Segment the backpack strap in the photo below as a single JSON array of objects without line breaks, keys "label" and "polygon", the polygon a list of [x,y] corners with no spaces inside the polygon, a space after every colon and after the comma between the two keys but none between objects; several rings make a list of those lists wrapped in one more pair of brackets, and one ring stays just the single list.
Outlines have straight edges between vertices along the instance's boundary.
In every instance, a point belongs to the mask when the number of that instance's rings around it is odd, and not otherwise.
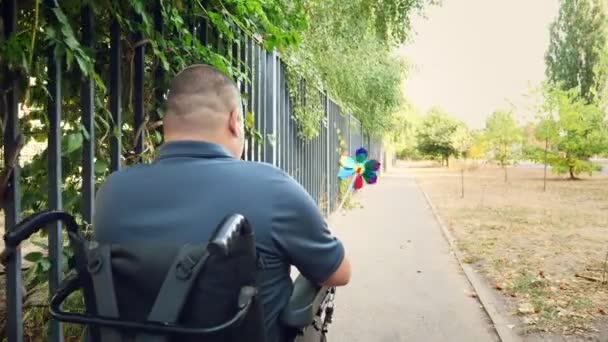
[{"label": "backpack strap", "polygon": [[[176,323],[187,299],[194,283],[197,279],[199,274],[209,255],[206,245],[197,245],[185,244],[179,251],[174,261],[165,278],[151,311],[148,316],[148,321],[167,323]],[[139,334],[136,339],[136,342],[167,342],[170,336],[144,334]]]},{"label": "backpack strap", "polygon": [[[116,297],[112,273],[110,245],[91,242],[88,252],[88,258],[87,269],[90,275],[93,285],[97,311],[98,315],[110,318],[119,318],[119,312]],[[118,331],[115,329],[101,327],[99,330],[100,336],[102,341],[120,342],[122,339]]]}]

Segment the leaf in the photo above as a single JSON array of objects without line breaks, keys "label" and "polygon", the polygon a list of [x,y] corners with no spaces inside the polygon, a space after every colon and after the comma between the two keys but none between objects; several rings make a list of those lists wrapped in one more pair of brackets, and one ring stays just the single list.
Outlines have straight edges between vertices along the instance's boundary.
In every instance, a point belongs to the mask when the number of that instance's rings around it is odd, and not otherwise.
[{"label": "leaf", "polygon": [[42,252],[37,252],[37,251],[35,252],[31,252],[24,256],[24,259],[31,262],[37,262],[42,259],[44,255],[43,254]]},{"label": "leaf", "polygon": [[64,154],[69,154],[77,150],[82,146],[83,142],[83,138],[82,134],[80,132],[76,133],[72,133],[67,136],[67,142],[65,146]]},{"label": "leaf", "polygon": [[66,68],[67,70],[71,70],[72,65],[74,58],[72,57],[74,57],[71,51],[70,50],[66,50],[66,56],[65,54],[66,62]]},{"label": "leaf", "polygon": [[48,248],[48,244],[46,243],[41,242],[37,241],[31,241],[32,244],[40,248],[47,250]]},{"label": "leaf", "polygon": [[80,129],[80,131],[83,136],[87,141],[90,140],[90,135],[84,126],[84,125],[81,124],[79,127]]},{"label": "leaf", "polygon": [[69,22],[68,19],[62,11],[60,7],[56,6],[52,9],[52,10],[58,20],[62,25],[63,26],[69,26]]},{"label": "leaf", "polygon": [[89,70],[88,66],[89,64],[87,58],[80,55],[81,54],[76,54],[75,57],[78,64],[81,72],[82,72],[83,76],[87,77],[89,74]]},{"label": "leaf", "polygon": [[109,165],[106,161],[100,160],[96,160],[94,166],[94,170],[95,174],[103,174],[109,169]]},{"label": "leaf", "polygon": [[63,30],[62,28],[62,33],[64,33],[64,42],[70,49],[75,51],[80,49],[80,45],[79,43],[74,36],[72,31],[71,30],[71,29],[64,28]]},{"label": "leaf", "polygon": [[154,131],[154,140],[156,144],[161,144],[163,139],[162,140],[162,136],[160,132],[158,131]]},{"label": "leaf", "polygon": [[39,263],[40,263],[41,266],[43,271],[46,272],[50,269],[51,265],[50,261],[47,259],[41,259]]}]

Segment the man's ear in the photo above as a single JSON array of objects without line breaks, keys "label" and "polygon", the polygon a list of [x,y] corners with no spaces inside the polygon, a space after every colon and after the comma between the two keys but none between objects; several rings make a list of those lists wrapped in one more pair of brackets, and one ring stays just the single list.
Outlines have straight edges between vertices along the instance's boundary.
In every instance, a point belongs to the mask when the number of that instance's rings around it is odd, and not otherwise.
[{"label": "man's ear", "polygon": [[237,136],[241,136],[242,132],[240,132],[240,115],[239,111],[235,109],[235,110],[231,111],[229,121],[229,129],[233,135]]}]

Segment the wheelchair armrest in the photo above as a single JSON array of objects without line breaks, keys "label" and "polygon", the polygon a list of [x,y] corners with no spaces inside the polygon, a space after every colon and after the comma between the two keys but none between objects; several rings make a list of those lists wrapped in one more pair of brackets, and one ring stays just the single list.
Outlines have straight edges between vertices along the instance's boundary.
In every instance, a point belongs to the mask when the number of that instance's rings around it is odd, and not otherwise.
[{"label": "wheelchair armrest", "polygon": [[329,292],[329,288],[316,285],[301,275],[295,280],[292,294],[288,304],[281,313],[280,320],[283,325],[290,328],[301,329],[312,324],[314,317],[319,310]]}]

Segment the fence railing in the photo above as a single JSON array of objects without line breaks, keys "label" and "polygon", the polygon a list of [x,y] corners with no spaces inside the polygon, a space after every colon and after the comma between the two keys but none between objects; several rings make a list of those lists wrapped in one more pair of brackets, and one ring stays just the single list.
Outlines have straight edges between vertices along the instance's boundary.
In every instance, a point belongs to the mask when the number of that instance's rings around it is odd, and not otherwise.
[{"label": "fence railing", "polygon": [[[342,110],[330,97],[321,92],[322,105],[325,117],[319,124],[320,135],[307,141],[298,137],[298,127],[293,115],[293,101],[288,88],[286,66],[276,53],[266,51],[252,38],[242,34],[239,42],[232,45],[232,58],[247,76],[239,85],[246,98],[246,109],[256,115],[255,125],[263,138],[261,142],[252,138],[247,141],[244,158],[248,160],[271,163],[291,174],[312,196],[327,216],[335,209],[339,201],[340,185],[337,177],[340,154],[344,151],[352,153],[359,147],[366,147],[374,158],[381,159],[381,146],[372,142],[357,119]],[[3,209],[5,217],[5,231],[10,230],[22,218],[19,158],[21,136],[19,106],[22,99],[18,89],[24,77],[3,66],[4,78],[4,107],[3,156],[7,182],[4,186]],[[64,75],[64,62],[49,52],[47,67],[48,102],[45,109],[48,120],[48,209],[62,210],[62,120],[63,114],[62,80],[73,75]],[[104,99],[112,118],[109,148],[109,171],[120,170],[127,156],[123,152],[123,91],[126,82],[122,78],[122,53],[121,40],[133,38],[115,20],[109,29],[109,47],[96,53],[109,55],[108,97]],[[77,75],[82,80],[80,92],[80,120],[85,136],[82,145],[80,203],[80,215],[84,221],[91,222],[95,191],[95,163],[96,155],[94,83],[90,77]],[[22,285],[22,256],[18,249],[6,264],[6,336],[10,342],[23,342]],[[163,70],[146,71],[145,56],[147,52],[143,45],[135,48],[133,59],[132,101],[133,115],[132,128],[145,127],[144,81],[148,76],[156,82],[163,78]],[[51,293],[56,290],[62,276],[62,237],[61,226],[57,224],[47,229],[50,262],[49,285]],[[5,40],[18,33],[18,0],[3,0],[1,5]],[[86,47],[92,46],[93,19],[91,11],[84,4],[81,19],[81,44]],[[55,342],[64,340],[60,322],[50,321],[48,341]],[[133,152],[137,161],[144,149],[143,134],[137,134]],[[205,28],[196,35],[204,43],[209,39],[206,21],[195,26]],[[159,13],[154,13],[155,27],[161,31],[163,20]],[[160,100],[166,90],[155,83],[155,98]],[[55,6],[55,1],[48,1],[46,6]],[[314,88],[303,91],[320,91]]]}]

